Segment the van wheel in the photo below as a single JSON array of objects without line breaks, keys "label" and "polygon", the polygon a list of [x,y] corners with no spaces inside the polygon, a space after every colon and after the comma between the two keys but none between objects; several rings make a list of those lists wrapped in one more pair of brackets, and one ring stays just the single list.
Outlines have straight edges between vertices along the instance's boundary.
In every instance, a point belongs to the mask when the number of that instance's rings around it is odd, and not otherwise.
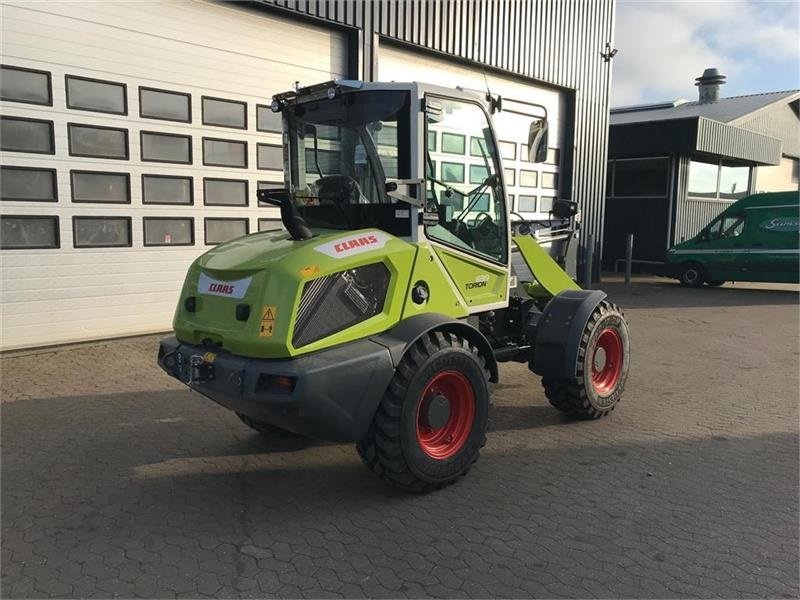
[{"label": "van wheel", "polygon": [[367,434],[357,445],[357,450],[365,465],[380,478],[397,488],[418,493],[430,492],[453,483],[468,472],[478,458],[480,449],[485,444],[489,401],[488,373],[485,360],[468,341],[450,333],[437,331],[425,335],[406,352],[376,412]]},{"label": "van wheel", "polygon": [[679,275],[679,280],[682,286],[687,287],[696,288],[702,286],[705,278],[705,275],[703,267],[697,263],[692,262],[682,265]]}]

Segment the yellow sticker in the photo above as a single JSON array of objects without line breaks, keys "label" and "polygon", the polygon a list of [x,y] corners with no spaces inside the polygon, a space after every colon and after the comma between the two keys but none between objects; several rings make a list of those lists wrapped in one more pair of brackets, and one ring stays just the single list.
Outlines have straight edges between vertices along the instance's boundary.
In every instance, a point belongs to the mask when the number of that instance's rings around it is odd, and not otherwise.
[{"label": "yellow sticker", "polygon": [[264,305],[262,308],[262,313],[260,327],[260,337],[272,337],[273,334],[277,311],[277,307],[275,306]]},{"label": "yellow sticker", "polygon": [[206,352],[203,356],[203,361],[210,364],[214,363],[215,360],[217,355],[215,353],[211,352]]},{"label": "yellow sticker", "polygon": [[319,268],[315,265],[303,267],[300,271],[301,277],[308,277],[315,274],[319,272]]}]

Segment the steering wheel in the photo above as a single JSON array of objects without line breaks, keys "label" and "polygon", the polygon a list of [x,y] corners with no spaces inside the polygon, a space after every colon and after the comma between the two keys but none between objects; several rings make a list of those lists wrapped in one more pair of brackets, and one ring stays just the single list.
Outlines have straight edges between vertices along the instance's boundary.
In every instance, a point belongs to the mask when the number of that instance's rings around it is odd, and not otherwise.
[{"label": "steering wheel", "polygon": [[477,228],[482,225],[484,221],[492,222],[493,220],[492,216],[488,212],[482,211],[476,217],[474,223],[474,227]]}]

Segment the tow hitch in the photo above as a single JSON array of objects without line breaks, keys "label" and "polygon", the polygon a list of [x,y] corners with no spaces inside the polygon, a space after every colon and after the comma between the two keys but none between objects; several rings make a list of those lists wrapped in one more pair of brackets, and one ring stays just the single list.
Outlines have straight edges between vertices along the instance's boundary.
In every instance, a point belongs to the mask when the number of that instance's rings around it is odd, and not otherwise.
[{"label": "tow hitch", "polygon": [[207,361],[205,357],[201,355],[194,355],[190,357],[189,379],[188,383],[190,386],[195,383],[201,383],[214,380],[214,364]]}]

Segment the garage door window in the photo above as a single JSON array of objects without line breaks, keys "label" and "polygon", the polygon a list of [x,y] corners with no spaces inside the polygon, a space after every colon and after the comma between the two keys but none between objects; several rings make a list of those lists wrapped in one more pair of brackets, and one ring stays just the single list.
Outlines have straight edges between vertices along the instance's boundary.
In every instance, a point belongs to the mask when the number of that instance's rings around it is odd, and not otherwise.
[{"label": "garage door window", "polygon": [[192,163],[191,140],[191,136],[142,131],[140,136],[141,142],[141,160],[147,162],[158,162],[188,164]]},{"label": "garage door window", "polygon": [[542,175],[542,187],[549,189],[557,189],[557,174],[553,173],[543,172]]},{"label": "garage door window", "polygon": [[56,169],[24,167],[2,166],[0,170],[0,199],[12,201],[57,201]]},{"label": "garage door window", "polygon": [[466,137],[463,135],[444,132],[441,134],[442,138],[442,152],[444,153],[464,155],[465,154],[466,146]]},{"label": "garage door window", "polygon": [[29,216],[1,215],[0,220],[0,249],[47,249],[60,247],[59,230],[59,221],[57,216]]},{"label": "garage door window", "polygon": [[506,186],[514,186],[516,183],[516,169],[504,169],[504,177]]},{"label": "garage door window", "polygon": [[124,129],[68,123],[69,152],[71,156],[91,157],[126,160],[128,159],[128,131]]},{"label": "garage door window", "polygon": [[68,109],[74,109],[116,114],[127,115],[127,89],[125,84],[113,82],[67,75],[65,79],[66,83],[66,101]]},{"label": "garage door window", "polygon": [[210,138],[203,138],[203,164],[210,166],[218,166],[242,168],[247,168],[248,164],[247,157],[247,143],[243,141],[229,140]]},{"label": "garage door window", "polygon": [[48,154],[55,154],[54,143],[53,121],[3,116],[0,119],[0,149],[7,151]]},{"label": "garage door window", "polygon": [[258,220],[258,225],[259,231],[265,231],[282,230],[282,223],[280,219],[260,218]]},{"label": "garage door window", "polygon": [[471,165],[469,168],[469,182],[472,184],[479,184],[485,180],[488,175],[488,171],[485,166],[477,165]]},{"label": "garage door window", "polygon": [[143,217],[144,243],[145,246],[189,246],[194,244],[194,220],[190,218],[154,217]]},{"label": "garage door window", "polygon": [[193,205],[193,177],[180,177],[161,175],[142,175],[142,203],[149,204]]},{"label": "garage door window", "polygon": [[244,180],[221,179],[211,178],[204,178],[204,204],[211,206],[246,206],[249,204],[248,199],[248,182]]},{"label": "garage door window", "polygon": [[128,247],[132,245],[131,222],[131,217],[84,217],[73,217],[73,239],[75,248],[120,247]]},{"label": "garage door window", "polygon": [[537,197],[534,195],[520,195],[519,197],[518,210],[521,212],[536,212],[537,208]]},{"label": "garage door window", "polygon": [[191,123],[191,98],[190,94],[144,87],[139,87],[140,117],[172,121]]},{"label": "garage door window", "polygon": [[221,243],[225,241],[246,235],[249,231],[249,223],[247,219],[205,218],[205,241],[206,245],[211,245]]},{"label": "garage door window", "polygon": [[244,102],[208,97],[203,96],[202,99],[202,121],[204,125],[208,125],[242,129],[247,129],[247,104]]},{"label": "garage door window", "polygon": [[538,183],[538,172],[532,171],[522,169],[520,172],[520,178],[519,185],[522,187],[537,187]]},{"label": "garage door window", "polygon": [[261,105],[257,105],[256,110],[256,114],[257,120],[256,127],[258,131],[277,133],[282,133],[282,118],[281,113],[274,113],[269,106]]},{"label": "garage door window", "polygon": [[555,196],[542,196],[540,200],[540,204],[539,209],[540,212],[549,212],[552,210],[554,201],[555,201]]},{"label": "garage door window", "polygon": [[130,203],[130,179],[128,173],[116,173],[85,171],[71,171],[72,202],[101,203]]},{"label": "garage door window", "polygon": [[441,175],[442,181],[450,183],[463,183],[465,180],[465,164],[446,162],[442,161],[441,166]]},{"label": "garage door window", "polygon": [[258,169],[267,170],[283,170],[283,151],[282,146],[269,144],[257,144],[257,165]]},{"label": "garage door window", "polygon": [[3,65],[0,69],[0,100],[52,106],[52,96],[51,77],[50,72]]}]

